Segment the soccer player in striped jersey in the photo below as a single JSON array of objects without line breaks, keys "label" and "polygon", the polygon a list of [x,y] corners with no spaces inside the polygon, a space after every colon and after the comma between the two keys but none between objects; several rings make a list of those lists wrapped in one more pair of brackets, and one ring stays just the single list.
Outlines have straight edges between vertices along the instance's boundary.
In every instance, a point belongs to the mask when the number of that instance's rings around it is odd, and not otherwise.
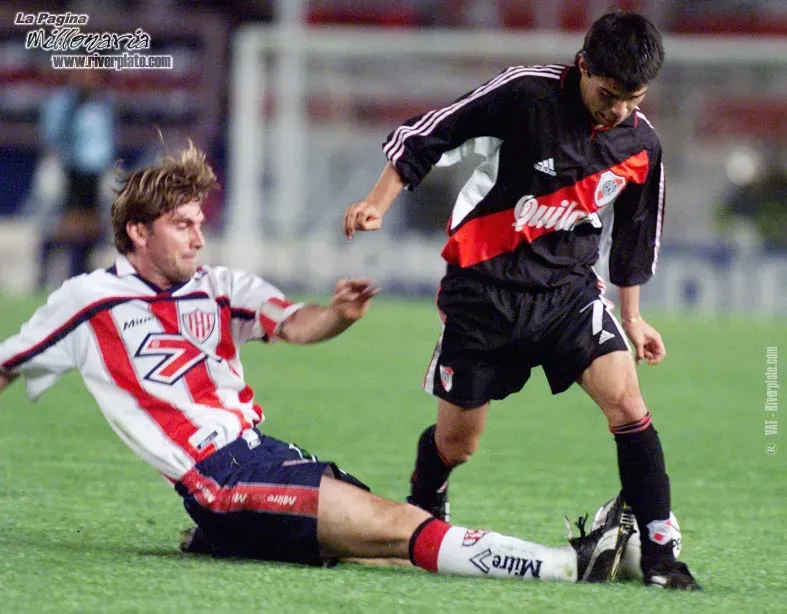
[{"label": "soccer player in striped jersey", "polygon": [[0,343],[0,391],[19,375],[24,377],[29,395],[34,401],[69,370],[78,370],[113,430],[139,456],[171,482],[197,526],[182,545],[185,551],[323,565],[345,557],[406,559],[431,572],[534,580],[603,581],[611,579],[632,529],[623,503],[613,506],[603,526],[581,535],[562,548],[552,548],[496,533],[452,526],[416,506],[377,498],[361,481],[329,462],[323,462],[298,447],[265,435],[260,428],[264,414],[245,378],[238,348],[249,339],[306,344],[327,340],[345,331],[365,314],[377,289],[368,279],[341,279],[328,306],[290,302],[276,287],[255,275],[218,266],[198,266],[198,254],[204,245],[202,201],[217,181],[203,154],[192,145],[186,150],[127,176],[111,210],[114,236],[119,255],[113,267],[69,279],[48,300],[14,336]]},{"label": "soccer player in striped jersey", "polygon": [[[642,539],[642,567],[646,584],[684,589],[699,588],[686,565],[675,560],[667,526],[671,507],[670,487],[661,444],[642,395],[626,337],[634,344],[636,360],[658,365],[667,354],[660,334],[642,318],[639,308],[640,286],[655,273],[663,223],[664,181],[661,146],[651,123],[638,108],[665,59],[660,34],[648,20],[638,14],[613,12],[594,22],[573,65],[514,66],[448,105],[409,120],[390,134],[383,148],[388,161],[378,181],[364,200],[347,207],[343,230],[349,239],[358,231],[377,230],[400,190],[416,188],[433,166],[451,164],[477,153],[484,158],[459,194],[448,224],[448,240],[441,254],[448,265],[436,301],[444,325],[425,378],[424,389],[438,397],[437,421],[420,436],[409,501],[441,517],[448,518],[448,478],[453,468],[467,461],[479,444],[491,400],[502,399],[522,389],[534,367],[542,366],[554,394],[562,393],[576,380],[605,414],[616,442],[623,497],[632,507],[640,527],[648,527],[649,539]],[[598,258],[603,209],[614,207],[609,269],[611,281],[619,287],[622,327],[603,298],[593,266]]]}]

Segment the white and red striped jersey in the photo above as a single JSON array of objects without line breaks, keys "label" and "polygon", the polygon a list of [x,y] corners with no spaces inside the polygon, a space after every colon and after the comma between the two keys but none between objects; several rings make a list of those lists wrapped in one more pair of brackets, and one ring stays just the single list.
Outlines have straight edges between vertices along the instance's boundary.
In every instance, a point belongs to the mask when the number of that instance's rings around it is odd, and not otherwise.
[{"label": "white and red striped jersey", "polygon": [[0,369],[25,376],[29,397],[35,400],[67,371],[77,368],[114,431],[133,451],[173,481],[180,479],[191,467],[217,449],[238,438],[243,430],[263,421],[263,409],[254,402],[254,393],[245,381],[238,345],[250,339],[274,340],[281,324],[302,305],[287,301],[281,291],[259,277],[222,267],[201,267],[190,281],[163,292],[139,276],[126,257],[120,256],[113,267],[73,278],[65,282],[21,329],[20,333],[0,343]]}]

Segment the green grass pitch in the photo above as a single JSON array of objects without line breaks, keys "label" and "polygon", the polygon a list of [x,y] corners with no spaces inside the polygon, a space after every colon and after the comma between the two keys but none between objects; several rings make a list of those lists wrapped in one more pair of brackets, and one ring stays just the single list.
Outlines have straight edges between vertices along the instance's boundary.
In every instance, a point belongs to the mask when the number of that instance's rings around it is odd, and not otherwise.
[{"label": "green grass pitch", "polygon": [[[785,356],[781,372],[787,371],[787,328],[782,321],[653,317],[651,322],[663,332],[669,355],[663,366],[639,368],[643,390],[662,438],[673,487],[673,507],[682,526],[685,559],[706,589],[696,594],[667,593],[635,584],[597,585],[556,585],[432,576],[417,569],[343,564],[334,569],[186,558],[177,552],[178,532],[190,524],[174,491],[153,469],[137,458],[113,434],[77,375],[69,375],[36,404],[29,403],[19,381],[0,396],[0,612],[336,612],[349,613],[532,612],[786,612],[787,604],[787,420],[777,414],[778,434],[764,436],[766,347],[777,346]],[[403,501],[418,433],[433,420],[435,403],[419,386],[440,326],[431,303],[378,299],[367,318],[340,339],[315,347],[248,345],[242,350],[247,376],[266,412],[265,432],[297,443],[359,475],[380,494]],[[452,476],[452,507],[457,525],[498,530],[556,546],[564,543],[561,516],[590,512],[617,491],[615,448],[600,411],[576,387],[553,399],[539,369],[523,392],[494,406],[479,453]],[[15,332],[37,302],[1,298],[0,339]],[[766,453],[767,442],[780,446],[773,457]]]}]

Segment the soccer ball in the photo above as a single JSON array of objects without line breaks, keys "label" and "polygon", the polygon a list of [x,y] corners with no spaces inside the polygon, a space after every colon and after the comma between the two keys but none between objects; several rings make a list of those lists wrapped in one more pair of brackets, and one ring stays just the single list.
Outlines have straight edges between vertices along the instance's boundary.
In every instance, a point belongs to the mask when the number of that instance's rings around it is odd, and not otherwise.
[{"label": "soccer ball", "polygon": [[[622,557],[618,576],[619,580],[643,580],[643,575],[640,567],[641,555],[641,534],[635,519],[634,524],[635,531],[629,539]],[[673,542],[673,551],[676,558],[680,555],[682,544],[682,537],[679,523],[674,513],[670,512],[670,520],[666,523],[671,532],[671,538]],[[591,529],[595,529],[603,525],[610,507],[616,501],[612,499],[601,506],[595,514]]]}]

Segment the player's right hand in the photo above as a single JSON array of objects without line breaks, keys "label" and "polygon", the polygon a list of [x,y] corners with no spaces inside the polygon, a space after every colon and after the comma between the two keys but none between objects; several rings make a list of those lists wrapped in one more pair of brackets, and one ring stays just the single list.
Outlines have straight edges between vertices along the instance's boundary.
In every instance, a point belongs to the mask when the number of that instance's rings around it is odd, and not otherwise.
[{"label": "player's right hand", "polygon": [[380,207],[367,201],[362,201],[351,205],[346,209],[344,217],[344,231],[347,238],[352,239],[356,230],[363,231],[373,231],[378,230],[382,227],[383,212]]},{"label": "player's right hand", "polygon": [[666,349],[660,333],[641,318],[633,322],[624,322],[623,327],[635,350],[635,357],[637,364],[644,359],[648,365],[656,365],[661,363],[666,356]]}]

